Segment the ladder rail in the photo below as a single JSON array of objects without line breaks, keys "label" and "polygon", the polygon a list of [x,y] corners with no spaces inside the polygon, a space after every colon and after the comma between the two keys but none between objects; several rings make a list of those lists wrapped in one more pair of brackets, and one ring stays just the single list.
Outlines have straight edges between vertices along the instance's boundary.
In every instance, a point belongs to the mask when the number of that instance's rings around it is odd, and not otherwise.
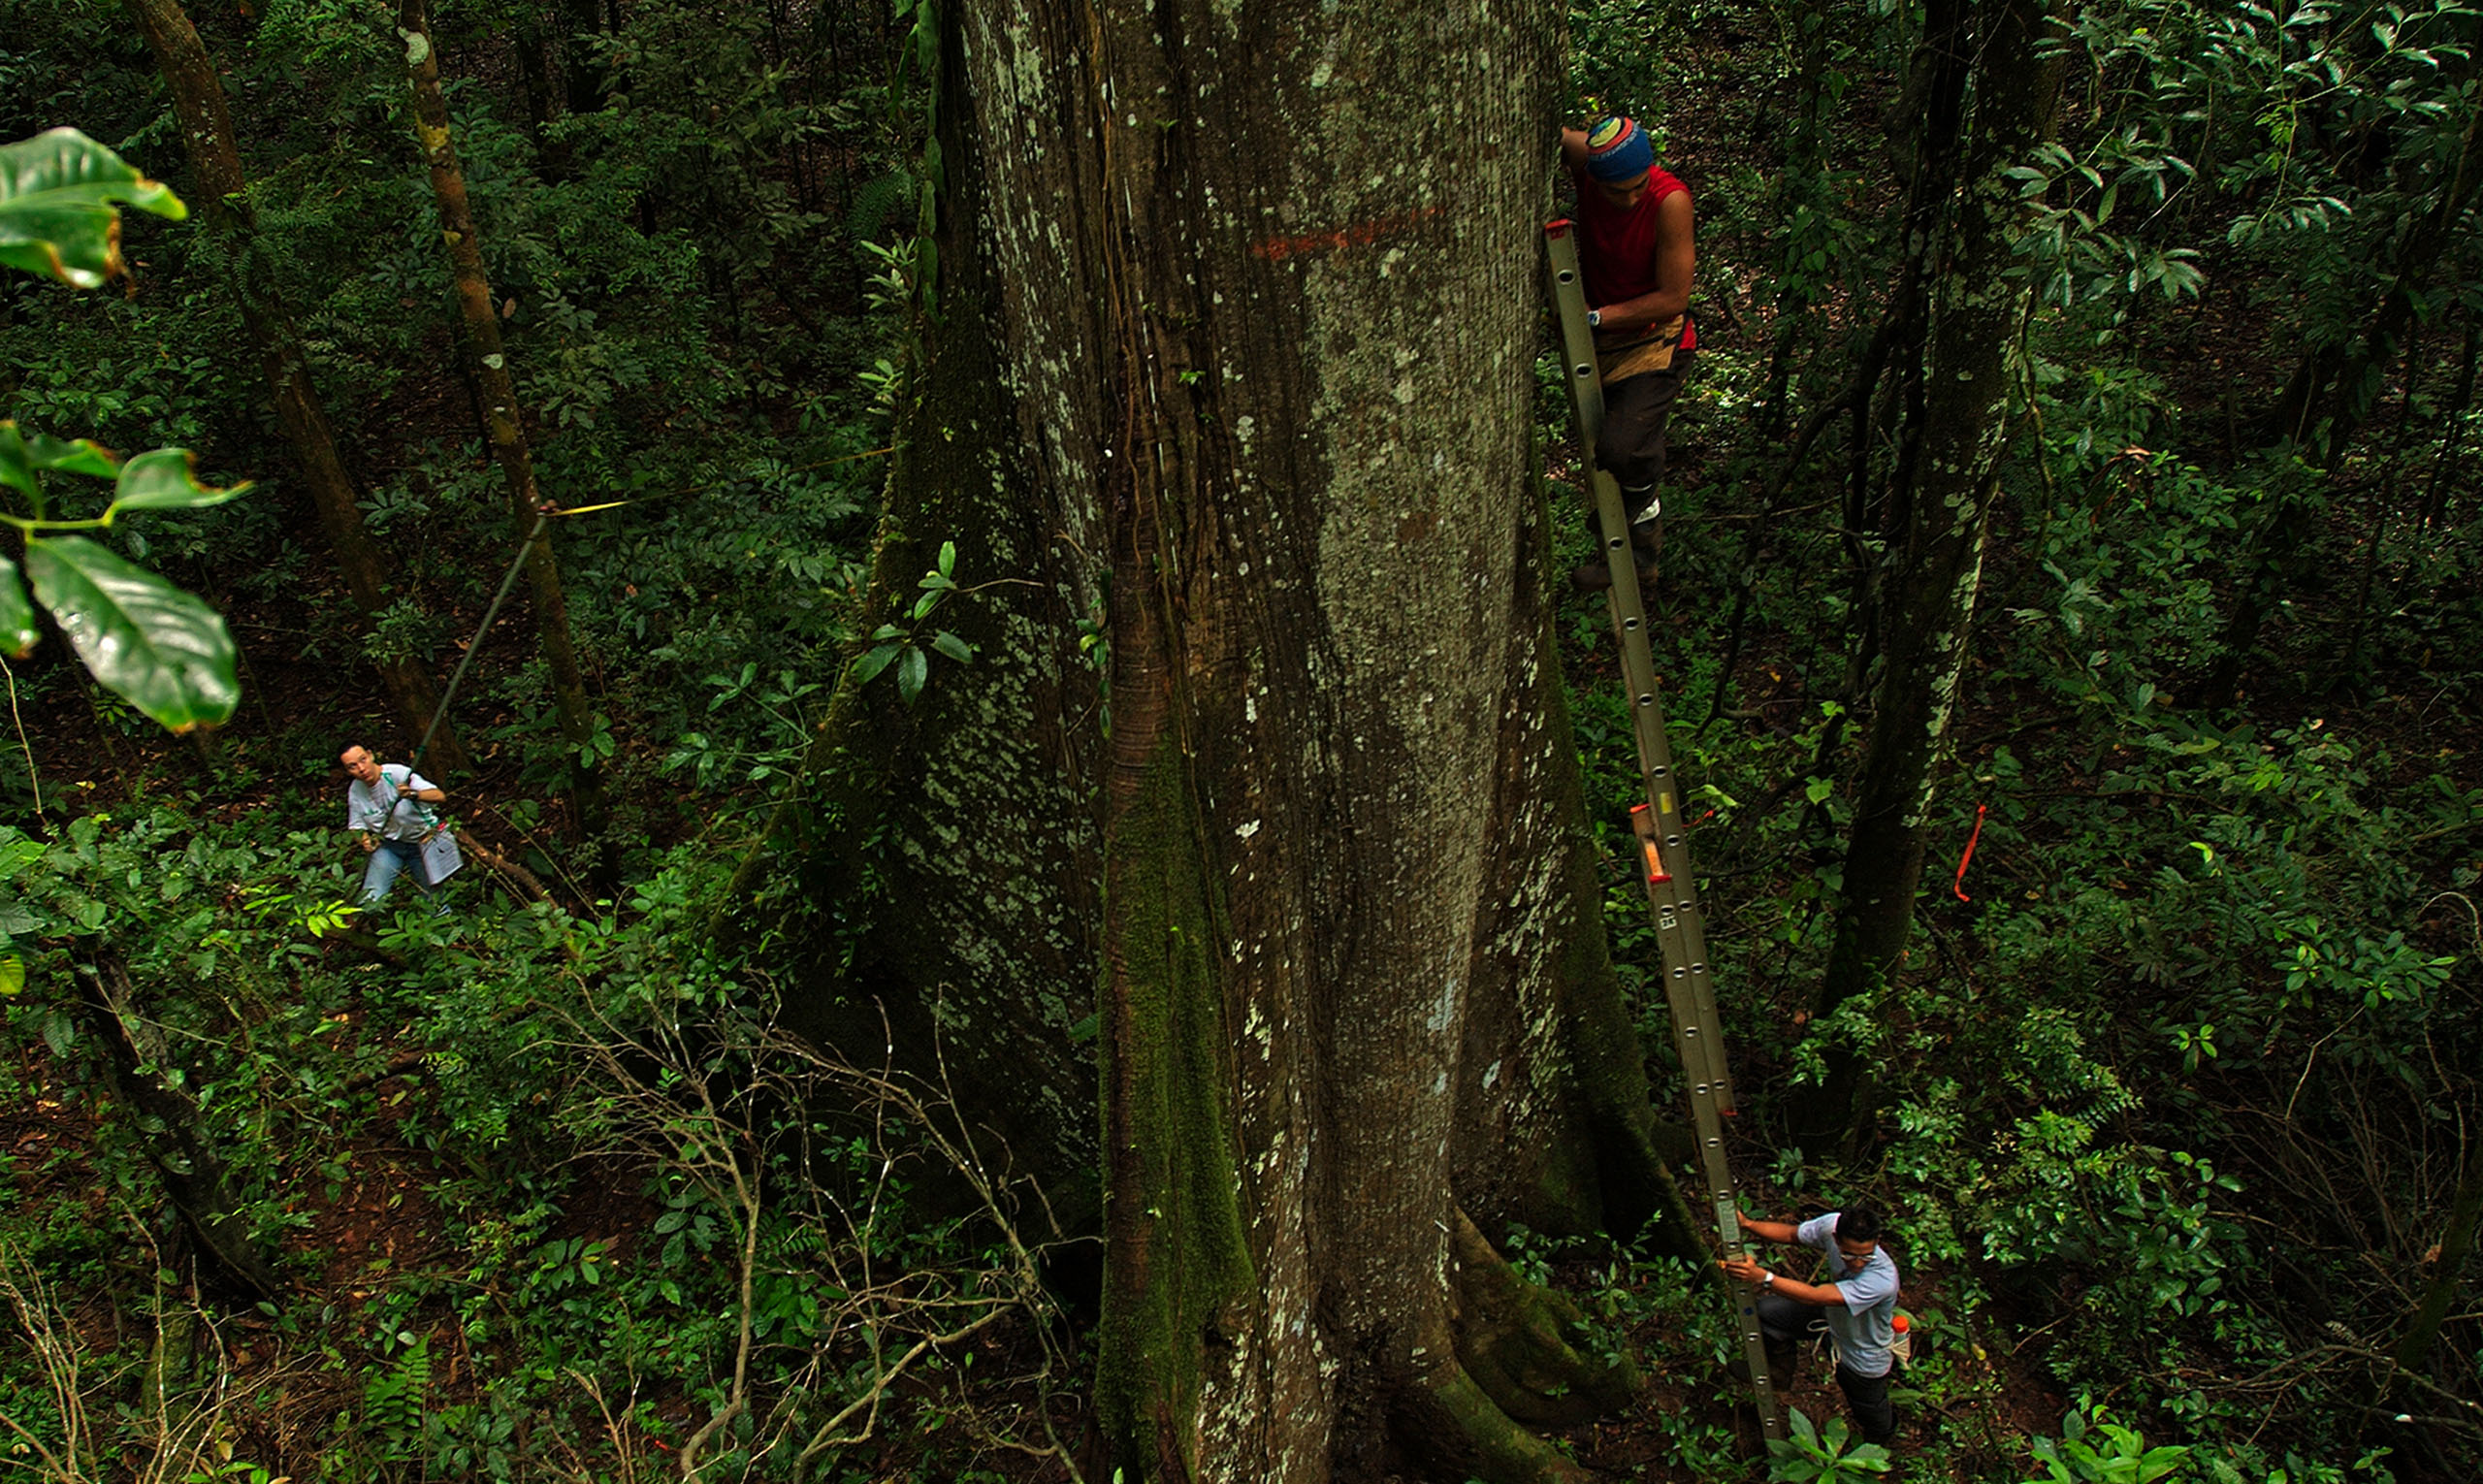
[{"label": "ladder rail", "polygon": [[[1677,1052],[1688,1083],[1701,1174],[1725,1251],[1746,1251],[1736,1191],[1724,1140],[1724,1120],[1735,1107],[1669,746],[1624,503],[1616,478],[1593,463],[1604,416],[1602,395],[1571,223],[1558,220],[1545,228],[1548,277],[1561,327],[1565,377],[1569,385],[1611,585],[1605,601],[1620,652],[1646,802],[1632,811],[1632,826],[1639,843],[1643,877],[1663,960],[1663,984]],[[1734,1312],[1763,1436],[1774,1440],[1787,1435],[1757,1316],[1756,1290],[1733,1284]]]}]

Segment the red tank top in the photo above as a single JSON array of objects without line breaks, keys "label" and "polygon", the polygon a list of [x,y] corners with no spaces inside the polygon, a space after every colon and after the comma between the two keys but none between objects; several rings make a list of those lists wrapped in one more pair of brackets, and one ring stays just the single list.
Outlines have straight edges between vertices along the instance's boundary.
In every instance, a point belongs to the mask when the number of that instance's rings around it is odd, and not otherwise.
[{"label": "red tank top", "polygon": [[[1590,305],[1598,308],[1655,292],[1660,288],[1657,260],[1658,204],[1674,193],[1687,194],[1687,186],[1676,177],[1661,167],[1651,169],[1649,188],[1634,208],[1625,211],[1613,209],[1585,170],[1574,171],[1582,242],[1581,267]],[[1693,318],[1686,323],[1679,348],[1686,351],[1698,348]]]}]

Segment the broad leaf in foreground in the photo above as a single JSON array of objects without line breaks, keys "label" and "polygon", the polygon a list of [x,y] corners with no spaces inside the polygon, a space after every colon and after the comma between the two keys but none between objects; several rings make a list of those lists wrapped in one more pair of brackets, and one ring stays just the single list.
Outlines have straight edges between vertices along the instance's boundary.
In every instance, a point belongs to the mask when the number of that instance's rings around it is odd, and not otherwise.
[{"label": "broad leaf in foreground", "polygon": [[205,486],[196,479],[194,455],[181,448],[161,448],[130,458],[118,470],[114,500],[104,517],[108,522],[126,510],[203,507],[224,503],[251,488],[247,482],[224,489]]},{"label": "broad leaf in foreground", "polygon": [[226,721],[239,702],[235,646],[221,618],[197,598],[83,537],[29,539],[27,566],[36,596],[51,612],[95,677],[165,727],[177,732]]},{"label": "broad leaf in foreground", "polygon": [[16,562],[0,555],[0,652],[12,659],[23,658],[32,650],[39,637],[31,605],[28,601]]},{"label": "broad leaf in foreground", "polygon": [[177,220],[187,215],[186,208],[167,186],[147,178],[103,145],[74,129],[60,128],[0,147],[0,262],[84,288],[98,287],[120,271],[118,203]]}]

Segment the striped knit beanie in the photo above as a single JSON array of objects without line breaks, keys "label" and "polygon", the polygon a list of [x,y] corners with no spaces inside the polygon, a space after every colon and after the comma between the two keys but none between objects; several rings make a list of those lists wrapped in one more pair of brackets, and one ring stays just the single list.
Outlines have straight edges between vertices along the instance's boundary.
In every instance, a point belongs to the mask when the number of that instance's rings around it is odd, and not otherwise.
[{"label": "striped knit beanie", "polygon": [[1631,118],[1611,115],[1598,122],[1588,136],[1587,168],[1595,178],[1604,181],[1628,180],[1652,169],[1652,146],[1645,133]]}]

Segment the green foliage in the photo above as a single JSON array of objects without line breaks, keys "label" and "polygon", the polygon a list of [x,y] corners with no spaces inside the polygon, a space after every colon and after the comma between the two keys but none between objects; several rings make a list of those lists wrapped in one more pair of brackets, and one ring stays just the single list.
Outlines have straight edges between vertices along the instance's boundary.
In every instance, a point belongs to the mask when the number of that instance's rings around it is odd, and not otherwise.
[{"label": "green foliage", "polygon": [[866,685],[893,663],[900,696],[908,705],[918,700],[928,681],[932,650],[960,664],[971,662],[973,647],[945,629],[932,629],[927,641],[922,639],[922,628],[929,617],[947,598],[980,590],[961,588],[953,579],[955,545],[950,541],[943,542],[935,567],[925,571],[917,586],[921,590],[907,612],[905,624],[884,623],[871,635],[872,646],[854,661],[852,674],[855,686]]},{"label": "green foliage", "polygon": [[2181,1470],[2192,1450],[2185,1446],[2170,1445],[2148,1448],[2139,1433],[2112,1420],[2104,1407],[2080,1407],[2064,1416],[2059,1439],[2037,1437],[2030,1443],[2036,1461],[2046,1468],[2048,1484],[2153,1484]]},{"label": "green foliage", "polygon": [[1819,1429],[1796,1407],[1789,1412],[1790,1436],[1785,1439],[1769,1439],[1769,1479],[1780,1484],[1844,1484],[1887,1473],[1891,1466],[1886,1449],[1868,1443],[1852,1444],[1844,1418],[1831,1418],[1823,1431]]},{"label": "green foliage", "polygon": [[662,764],[666,772],[689,769],[701,788],[712,788],[730,775],[738,774],[737,783],[757,783],[788,776],[806,753],[810,728],[802,708],[826,689],[822,682],[801,680],[797,671],[787,667],[762,681],[758,661],[747,661],[737,675],[713,674],[703,682],[716,691],[706,709],[711,716],[731,707],[756,706],[767,720],[762,741],[736,748],[708,730],[686,731]]},{"label": "green foliage", "polygon": [[[435,1222],[440,1245],[419,1260],[355,1248],[353,1293],[330,1284],[258,1319],[249,1346],[315,1371],[320,1394],[351,1398],[314,1456],[295,1455],[295,1475],[356,1481],[408,1477],[539,1478],[552,1455],[609,1446],[578,1379],[625,1376],[721,1408],[733,1382],[747,1274],[758,1417],[717,1441],[734,1470],[776,1468],[786,1447],[873,1435],[821,1430],[899,1368],[910,1401],[887,1400],[888,1418],[926,1407],[919,1453],[940,1457],[955,1368],[914,1340],[934,1330],[976,1334],[1032,1311],[1040,1292],[1005,1215],[963,1219],[919,1186],[979,1180],[964,1130],[926,1089],[834,1066],[776,1028],[771,987],[756,969],[711,957],[693,928],[720,866],[690,852],[599,917],[475,903],[451,937],[391,936],[406,961],[382,974],[326,952],[313,934],[336,927],[342,874],[312,837],[282,834],[264,820],[333,808],[324,793],[221,824],[174,809],[78,816],[50,844],[0,829],[0,946],[29,964],[26,988],[0,1002],[0,1095],[22,1065],[99,1126],[90,1159],[115,1201],[150,1206],[152,1181],[74,1006],[73,962],[105,944],[129,963],[253,1220],[300,1244],[352,1236],[334,1214],[385,1189],[393,1218]],[[0,1195],[0,1245],[20,1244],[53,1274],[84,1271],[95,1303],[135,1303],[110,1254],[114,1231],[56,1196],[29,1209]],[[611,1393],[603,1401],[640,1434],[679,1443],[682,1434],[642,1400]],[[36,1378],[0,1351],[0,1400]],[[305,1260],[333,1265],[349,1254],[313,1247]]]},{"label": "green foliage", "polygon": [[2106,136],[2098,142],[2096,161],[2080,160],[2056,142],[2040,146],[2032,163],[2006,170],[2038,219],[2023,247],[2041,268],[2040,296],[2064,308],[2112,297],[2123,301],[2153,289],[2169,300],[2197,295],[2204,283],[2197,248],[2149,245],[2109,230],[2125,189],[2160,209],[2177,181],[2193,174],[2187,162],[2130,133]]},{"label": "green foliage", "polygon": [[[83,537],[56,532],[107,529],[125,511],[204,508],[229,500],[248,486],[212,489],[198,482],[187,451],[164,447],[122,462],[96,443],[24,435],[14,421],[0,421],[0,481],[24,501],[29,514],[0,513],[25,539],[24,576],[98,681],[175,732],[227,720],[239,699],[236,653],[221,618],[192,596]],[[0,147],[0,262],[48,274],[77,287],[94,287],[118,271],[118,202],[178,219],[187,211],[168,188],[145,178],[108,149],[70,128]],[[40,637],[15,563],[0,555],[0,650],[21,659]],[[47,474],[112,478],[114,496],[100,515],[85,519],[55,518]]]},{"label": "green foliage", "polygon": [[386,1464],[413,1463],[421,1437],[432,1381],[432,1367],[428,1338],[408,1335],[404,1342],[367,1374],[363,1389],[363,1405],[355,1426],[360,1441]]}]

